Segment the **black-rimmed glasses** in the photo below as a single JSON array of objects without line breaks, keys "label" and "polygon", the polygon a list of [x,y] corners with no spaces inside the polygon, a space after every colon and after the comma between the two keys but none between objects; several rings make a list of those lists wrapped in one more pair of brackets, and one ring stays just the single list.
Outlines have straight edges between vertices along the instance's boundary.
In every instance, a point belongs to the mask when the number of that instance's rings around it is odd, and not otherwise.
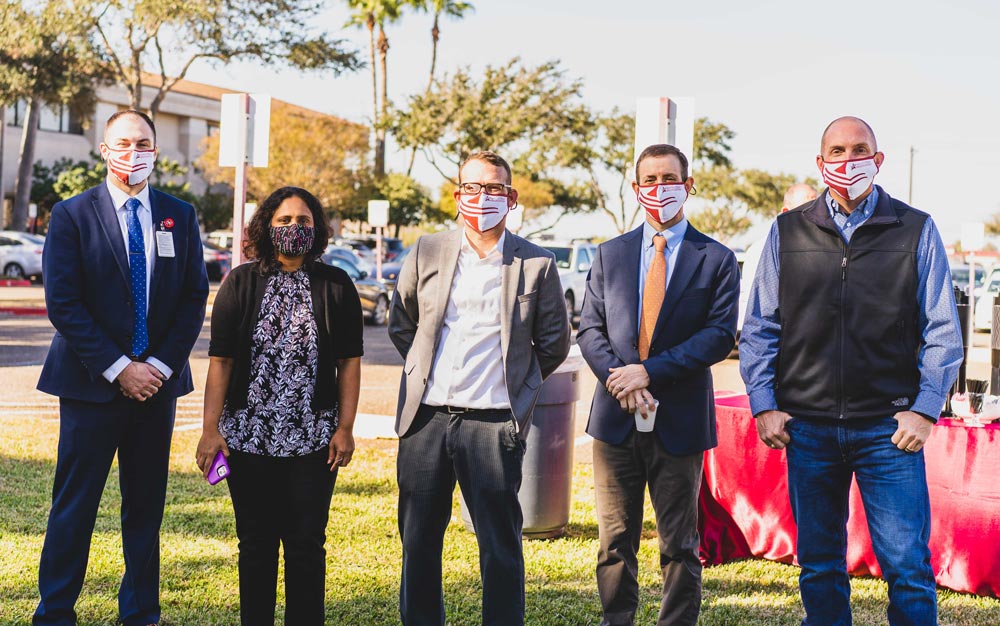
[{"label": "black-rimmed glasses", "polygon": [[459,185],[459,189],[461,193],[471,195],[477,194],[484,189],[488,195],[506,195],[511,186],[506,184],[498,183],[488,183],[464,182]]}]

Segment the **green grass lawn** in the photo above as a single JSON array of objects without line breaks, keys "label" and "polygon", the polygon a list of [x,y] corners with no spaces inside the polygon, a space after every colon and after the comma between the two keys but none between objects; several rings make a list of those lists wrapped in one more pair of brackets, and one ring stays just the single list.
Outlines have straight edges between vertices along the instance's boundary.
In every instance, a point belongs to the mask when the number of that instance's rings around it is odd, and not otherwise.
[{"label": "green grass lawn", "polygon": [[[361,440],[352,465],[339,476],[328,533],[327,621],[331,624],[396,625],[400,546],[396,527],[395,442]],[[164,626],[238,624],[237,550],[232,510],[226,485],[208,486],[192,463],[198,430],[175,434],[168,498],[162,534],[161,585]],[[0,625],[28,624],[37,600],[36,569],[43,538],[53,476],[58,423],[14,416],[0,418],[0,591]],[[557,540],[525,541],[527,624],[543,626],[598,625],[600,614],[593,573],[597,549],[591,466],[578,462],[574,482],[574,496],[569,535]],[[802,620],[797,591],[797,567],[752,559],[705,569],[701,625],[797,625]],[[86,582],[77,608],[81,624],[115,624],[117,613],[116,589],[123,569],[120,543],[117,468],[113,468],[97,523]],[[475,537],[463,529],[456,500],[453,523],[446,536],[443,572],[449,625],[478,625],[481,593]],[[939,591],[941,624],[967,626],[1000,625],[1000,601],[943,591]],[[641,607],[636,624],[654,624],[659,598],[656,539],[649,507],[640,556]],[[881,580],[856,578],[852,580],[855,624],[885,624],[886,586]]]}]

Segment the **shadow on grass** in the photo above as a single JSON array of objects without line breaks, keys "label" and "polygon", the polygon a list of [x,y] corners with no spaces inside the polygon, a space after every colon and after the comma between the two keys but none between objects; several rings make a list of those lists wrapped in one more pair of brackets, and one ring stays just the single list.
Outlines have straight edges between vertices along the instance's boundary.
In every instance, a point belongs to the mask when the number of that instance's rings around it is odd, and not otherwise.
[{"label": "shadow on grass", "polygon": [[3,505],[0,509],[0,533],[37,534],[44,534],[51,499],[52,482],[56,465],[51,461],[17,458],[0,454],[0,493],[2,493]]},{"label": "shadow on grass", "polygon": [[356,473],[349,475],[342,475],[338,477],[334,493],[334,498],[338,495],[371,496],[391,496],[396,497],[398,490],[395,479],[373,477]]},{"label": "shadow on grass", "polygon": [[[571,521],[567,526],[567,530],[566,537],[576,539],[599,540],[599,529],[596,522],[575,522]],[[646,519],[643,522],[641,537],[642,541],[649,540],[654,540],[658,537],[654,520]]]},{"label": "shadow on grass", "polygon": [[[180,624],[206,626],[217,624],[239,624],[238,598],[219,589],[219,580],[226,579],[233,587],[237,579],[235,560],[221,557],[179,559],[165,564],[161,556],[161,606],[164,626]],[[117,624],[118,592],[124,570],[123,562],[95,567],[93,563],[88,568],[81,593],[75,606],[80,624]],[[0,626],[11,624],[27,624],[38,602],[37,576],[33,576],[14,585],[1,586],[4,598],[19,616],[15,615],[13,621],[0,620]],[[177,603],[177,598],[183,598],[183,603]]]}]

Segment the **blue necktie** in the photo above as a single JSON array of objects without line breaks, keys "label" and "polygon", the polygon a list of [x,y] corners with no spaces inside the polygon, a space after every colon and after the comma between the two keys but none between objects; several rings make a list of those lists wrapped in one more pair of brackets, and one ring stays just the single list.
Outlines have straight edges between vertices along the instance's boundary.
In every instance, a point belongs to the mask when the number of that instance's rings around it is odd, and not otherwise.
[{"label": "blue necktie", "polygon": [[148,347],[146,287],[146,257],[143,233],[138,217],[137,212],[141,205],[140,201],[133,197],[127,200],[125,204],[129,246],[129,260],[132,298],[134,310],[132,350],[132,356],[137,357],[143,354]]}]

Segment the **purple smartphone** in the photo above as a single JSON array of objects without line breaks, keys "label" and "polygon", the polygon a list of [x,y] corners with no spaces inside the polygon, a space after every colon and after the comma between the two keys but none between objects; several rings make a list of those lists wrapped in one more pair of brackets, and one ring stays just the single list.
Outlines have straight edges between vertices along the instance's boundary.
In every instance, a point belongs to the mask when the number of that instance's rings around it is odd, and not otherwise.
[{"label": "purple smartphone", "polygon": [[214,459],[210,468],[207,480],[210,485],[214,485],[227,478],[230,472],[230,469],[225,456],[221,450],[219,450]]}]

